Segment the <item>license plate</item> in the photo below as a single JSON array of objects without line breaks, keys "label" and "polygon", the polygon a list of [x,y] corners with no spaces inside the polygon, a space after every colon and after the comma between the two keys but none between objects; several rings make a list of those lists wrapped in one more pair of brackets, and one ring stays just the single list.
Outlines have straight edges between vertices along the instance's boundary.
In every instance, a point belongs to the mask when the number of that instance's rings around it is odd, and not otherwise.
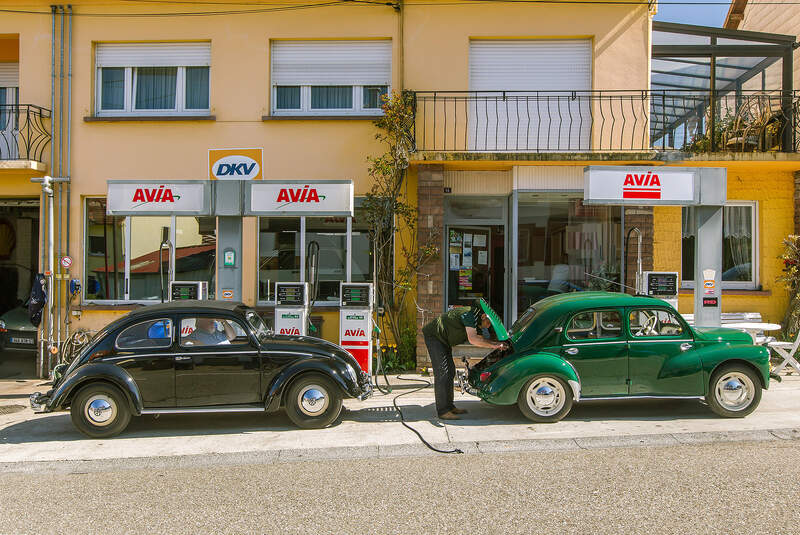
[{"label": "license plate", "polygon": [[11,337],[9,341],[13,344],[19,344],[32,345],[34,344],[34,340],[33,338],[29,338]]}]

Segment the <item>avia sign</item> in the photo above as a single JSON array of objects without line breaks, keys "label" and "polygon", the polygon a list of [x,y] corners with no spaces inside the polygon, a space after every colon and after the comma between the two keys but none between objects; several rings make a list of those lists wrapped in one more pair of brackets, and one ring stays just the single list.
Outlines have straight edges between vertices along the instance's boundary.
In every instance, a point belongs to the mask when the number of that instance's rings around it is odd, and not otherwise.
[{"label": "avia sign", "polygon": [[245,180],[262,179],[263,148],[250,148],[248,149],[209,149],[209,178],[223,180],[230,179]]},{"label": "avia sign", "polygon": [[664,205],[693,205],[699,203],[698,186],[698,174],[692,169],[663,167],[615,166],[611,167],[591,166],[584,170],[584,202],[588,204],[595,203],[599,204]]},{"label": "avia sign", "polygon": [[198,214],[208,213],[208,187],[200,181],[151,182],[133,181],[120,181],[108,180],[107,211],[110,215],[129,215],[134,214],[153,215],[179,213]]},{"label": "avia sign", "polygon": [[270,180],[250,184],[248,204],[249,211],[247,215],[301,215],[312,213],[317,216],[351,216],[353,211],[353,185],[351,181],[325,181],[315,182]]}]

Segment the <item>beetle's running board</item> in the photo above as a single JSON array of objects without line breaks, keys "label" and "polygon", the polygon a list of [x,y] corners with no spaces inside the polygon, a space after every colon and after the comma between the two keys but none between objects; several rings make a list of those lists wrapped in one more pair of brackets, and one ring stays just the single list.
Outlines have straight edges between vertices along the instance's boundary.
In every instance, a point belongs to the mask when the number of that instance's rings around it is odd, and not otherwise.
[{"label": "beetle's running board", "polygon": [[145,409],[141,411],[141,415],[181,414],[194,413],[223,413],[246,412],[265,412],[265,407],[262,405],[257,406],[253,405],[237,405],[233,406],[201,407],[160,408],[162,409]]},{"label": "beetle's running board", "polygon": [[654,399],[671,400],[700,400],[704,399],[704,396],[690,396],[648,395],[624,395],[620,396],[598,397],[581,397],[580,402],[589,401],[597,401],[620,400]]}]

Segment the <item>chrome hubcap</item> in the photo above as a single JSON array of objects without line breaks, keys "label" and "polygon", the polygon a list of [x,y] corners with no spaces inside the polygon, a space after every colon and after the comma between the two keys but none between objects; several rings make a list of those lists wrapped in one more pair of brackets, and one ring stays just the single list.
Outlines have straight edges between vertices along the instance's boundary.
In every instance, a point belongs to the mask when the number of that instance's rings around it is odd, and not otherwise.
[{"label": "chrome hubcap", "polygon": [[718,403],[727,410],[732,411],[740,411],[745,409],[750,406],[754,398],[755,390],[753,383],[749,377],[743,373],[739,372],[731,372],[723,375],[717,382],[715,389],[715,396]]},{"label": "chrome hubcap", "polygon": [[560,382],[553,378],[547,377],[541,377],[532,382],[528,388],[526,397],[530,408],[535,414],[545,417],[557,414],[563,407],[565,402],[566,394]]},{"label": "chrome hubcap", "polygon": [[298,396],[298,406],[303,413],[309,416],[316,416],[322,414],[327,409],[329,402],[326,390],[322,387],[318,385],[306,385],[300,392]]},{"label": "chrome hubcap", "polygon": [[85,405],[84,413],[88,421],[94,425],[99,426],[106,426],[112,423],[115,419],[117,415],[117,407],[113,400],[108,396],[104,394],[96,394],[88,399]]}]

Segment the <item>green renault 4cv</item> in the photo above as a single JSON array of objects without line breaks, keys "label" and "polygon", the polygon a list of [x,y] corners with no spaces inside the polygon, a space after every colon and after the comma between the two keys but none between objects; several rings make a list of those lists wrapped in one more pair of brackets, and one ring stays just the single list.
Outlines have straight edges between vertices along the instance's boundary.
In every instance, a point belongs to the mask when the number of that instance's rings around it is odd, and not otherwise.
[{"label": "green renault 4cv", "polygon": [[507,348],[492,352],[460,376],[462,389],[494,405],[517,404],[525,416],[534,422],[556,422],[565,417],[575,402],[587,400],[641,398],[703,399],[716,414],[725,417],[742,417],[752,412],[760,402],[762,390],[769,387],[769,354],[766,348],[754,345],[749,334],[734,329],[690,327],[681,315],[664,300],[618,293],[596,292],[576,292],[549,297],[536,303],[522,314],[510,331],[506,331],[493,311],[488,311],[499,340],[507,342]]}]

